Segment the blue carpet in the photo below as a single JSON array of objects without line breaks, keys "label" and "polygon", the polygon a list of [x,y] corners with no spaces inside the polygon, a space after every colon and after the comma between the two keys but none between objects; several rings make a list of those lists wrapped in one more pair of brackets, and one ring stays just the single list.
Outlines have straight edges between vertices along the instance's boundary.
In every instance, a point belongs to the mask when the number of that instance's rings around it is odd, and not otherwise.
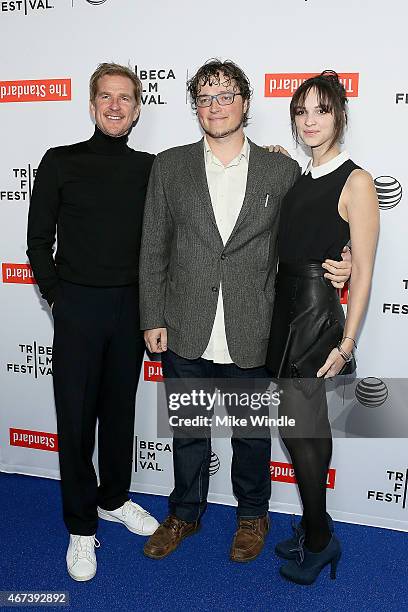
[{"label": "blue carpet", "polygon": [[[119,525],[101,520],[97,535],[102,547],[97,551],[98,571],[94,580],[79,584],[67,576],[65,562],[67,536],[61,517],[59,483],[52,480],[0,473],[0,494],[2,513],[0,528],[0,590],[68,591],[70,600],[69,610],[86,611],[135,611],[164,612],[177,610],[227,612],[292,612],[309,610],[327,612],[345,611],[349,612],[400,611],[408,608],[407,536],[401,532],[336,523],[335,530],[344,547],[336,581],[329,580],[329,568],[325,569],[315,584],[307,588],[282,581],[278,572],[280,562],[273,554],[274,543],[288,536],[290,519],[287,515],[273,514],[271,531],[261,556],[247,565],[229,562],[228,551],[235,528],[235,512],[231,507],[210,504],[203,521],[202,530],[196,535],[185,540],[180,548],[166,559],[155,561],[144,557],[142,550],[145,539],[132,534]],[[161,521],[166,515],[167,505],[164,497],[132,494],[133,499],[145,507]]]}]

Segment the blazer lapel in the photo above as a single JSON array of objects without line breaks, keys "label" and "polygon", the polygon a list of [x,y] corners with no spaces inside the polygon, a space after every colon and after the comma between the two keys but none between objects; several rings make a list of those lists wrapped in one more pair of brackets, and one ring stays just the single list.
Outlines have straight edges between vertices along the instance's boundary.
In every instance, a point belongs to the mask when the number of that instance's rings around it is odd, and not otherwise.
[{"label": "blazer lapel", "polygon": [[259,184],[262,184],[263,177],[266,172],[266,166],[264,162],[264,151],[248,139],[250,144],[250,151],[248,169],[246,188],[244,199],[241,209],[234,227],[228,239],[227,244],[233,237],[244,219],[253,205],[259,202],[259,198],[264,195],[259,193]]},{"label": "blazer lapel", "polygon": [[206,172],[205,168],[204,151],[203,138],[199,142],[195,143],[191,146],[188,163],[190,173],[195,189],[196,193],[200,199],[205,209],[208,213],[212,222],[218,230],[207,182]]}]

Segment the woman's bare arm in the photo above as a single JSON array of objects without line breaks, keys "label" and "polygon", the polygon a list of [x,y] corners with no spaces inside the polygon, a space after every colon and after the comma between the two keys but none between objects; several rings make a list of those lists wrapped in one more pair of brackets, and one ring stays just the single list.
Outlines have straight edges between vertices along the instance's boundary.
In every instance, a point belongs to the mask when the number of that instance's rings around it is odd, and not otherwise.
[{"label": "woman's bare arm", "polygon": [[[356,339],[360,325],[367,307],[371,285],[372,276],[375,254],[379,231],[379,213],[378,200],[372,177],[368,172],[359,169],[352,172],[345,186],[341,200],[341,209],[342,215],[346,215],[350,228],[351,243],[353,248],[353,263],[344,336],[348,337],[342,342],[342,349],[349,354],[355,346],[351,338]],[[344,365],[344,361],[337,349],[333,349],[318,374],[320,376],[331,377],[338,373]]]}]

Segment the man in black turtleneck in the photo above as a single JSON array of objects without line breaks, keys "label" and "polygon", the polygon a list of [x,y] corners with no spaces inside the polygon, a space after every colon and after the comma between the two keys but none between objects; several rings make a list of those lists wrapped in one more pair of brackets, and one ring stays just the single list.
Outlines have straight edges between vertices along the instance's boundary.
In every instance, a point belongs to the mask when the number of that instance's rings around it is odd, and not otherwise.
[{"label": "man in black turtleneck", "polygon": [[[128,134],[139,115],[142,89],[140,81],[130,69],[116,64],[101,64],[90,79],[90,109],[96,123],[95,133],[89,141],[48,150],[39,166],[31,200],[28,223],[28,256],[42,295],[51,307],[54,321],[53,368],[64,520],[71,537],[66,557],[68,572],[76,580],[90,580],[96,573],[95,546],[100,545],[95,537],[98,517],[123,524],[134,533],[150,536],[158,526],[157,521],[139,506],[129,500],[128,492],[131,476],[135,396],[144,350],[144,342],[139,327],[138,264],[144,202],[153,155],[132,150],[127,145]],[[98,435],[99,487],[92,461],[97,419],[99,423]],[[55,260],[52,250],[57,233],[58,239]]]}]

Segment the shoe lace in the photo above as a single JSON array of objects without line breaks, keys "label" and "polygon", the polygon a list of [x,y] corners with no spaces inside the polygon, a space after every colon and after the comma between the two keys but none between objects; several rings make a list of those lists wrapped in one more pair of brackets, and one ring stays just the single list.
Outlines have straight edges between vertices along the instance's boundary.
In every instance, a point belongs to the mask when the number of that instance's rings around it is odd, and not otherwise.
[{"label": "shoe lace", "polygon": [[299,535],[299,528],[297,523],[297,519],[296,515],[293,514],[291,517],[291,527],[294,533],[297,537],[301,537]]},{"label": "shoe lace", "polygon": [[140,506],[130,500],[129,500],[123,504],[122,513],[124,517],[128,516],[130,514],[134,516],[134,517],[142,522],[145,517],[150,516],[149,512],[144,509]]},{"label": "shoe lace", "polygon": [[304,560],[304,544],[305,536],[301,535],[298,542],[298,546],[290,550],[290,552],[296,552],[298,555],[297,561],[298,565],[302,564]]},{"label": "shoe lace", "polygon": [[87,558],[88,560],[92,560],[91,554],[94,547],[99,549],[100,543],[95,536],[91,536],[73,535],[73,555],[75,559],[82,558]]}]

